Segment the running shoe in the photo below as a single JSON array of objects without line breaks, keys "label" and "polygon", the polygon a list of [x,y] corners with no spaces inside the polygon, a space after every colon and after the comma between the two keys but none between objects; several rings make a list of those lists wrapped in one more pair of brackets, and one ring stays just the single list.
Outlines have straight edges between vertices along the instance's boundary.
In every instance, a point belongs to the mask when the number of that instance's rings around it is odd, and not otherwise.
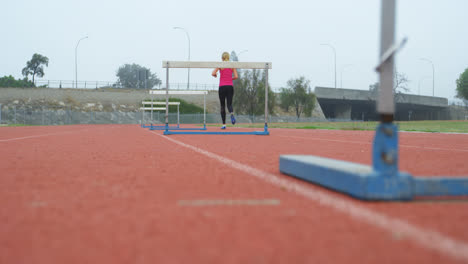
[{"label": "running shoe", "polygon": [[226,129],[226,126],[224,125],[220,128],[222,129]]},{"label": "running shoe", "polygon": [[231,121],[233,125],[236,123],[236,120],[233,114],[231,114]]}]

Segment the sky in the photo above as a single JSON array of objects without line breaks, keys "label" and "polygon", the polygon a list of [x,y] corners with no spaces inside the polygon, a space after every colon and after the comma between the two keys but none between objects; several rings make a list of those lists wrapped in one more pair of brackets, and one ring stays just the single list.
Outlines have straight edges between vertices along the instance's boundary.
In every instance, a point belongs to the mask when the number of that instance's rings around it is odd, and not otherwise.
[{"label": "sky", "polygon": [[[127,63],[135,63],[148,68],[165,83],[166,72],[162,67],[163,60],[187,61],[189,46],[186,32],[173,27],[183,27],[190,38],[190,61],[219,61],[223,51],[240,53],[239,61],[272,62],[273,68],[269,73],[272,88],[286,87],[287,80],[303,76],[309,80],[312,88],[316,86],[335,87],[335,69],[333,48],[324,44],[332,45],[336,51],[336,87],[353,89],[368,90],[370,84],[377,82],[378,76],[374,69],[379,60],[381,4],[379,0],[292,0],[286,1],[252,0],[225,1],[191,0],[82,0],[78,1],[60,0],[17,0],[2,2],[2,15],[0,19],[0,76],[10,75],[22,79],[21,71],[36,52],[49,58],[49,66],[45,68],[45,76],[39,80],[75,80],[75,48],[78,60],[78,80],[116,82],[116,69]],[[456,94],[456,80],[468,66],[468,0],[401,0],[397,2],[396,22],[396,42],[407,36],[408,42],[396,56],[396,69],[407,76],[409,93],[432,96],[434,75],[434,95],[452,100]],[[210,69],[190,69],[190,83],[209,84],[216,85],[219,80],[212,78]],[[171,69],[170,83],[187,83],[187,69]],[[77,47],[78,40],[87,36]]]}]

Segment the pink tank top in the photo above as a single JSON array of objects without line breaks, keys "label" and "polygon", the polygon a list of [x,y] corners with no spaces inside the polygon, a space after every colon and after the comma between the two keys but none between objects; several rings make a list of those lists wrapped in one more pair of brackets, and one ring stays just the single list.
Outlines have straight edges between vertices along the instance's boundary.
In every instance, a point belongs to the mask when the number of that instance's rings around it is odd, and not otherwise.
[{"label": "pink tank top", "polygon": [[220,70],[220,81],[219,86],[233,85],[233,81],[232,78],[233,70],[229,68],[225,68]]}]

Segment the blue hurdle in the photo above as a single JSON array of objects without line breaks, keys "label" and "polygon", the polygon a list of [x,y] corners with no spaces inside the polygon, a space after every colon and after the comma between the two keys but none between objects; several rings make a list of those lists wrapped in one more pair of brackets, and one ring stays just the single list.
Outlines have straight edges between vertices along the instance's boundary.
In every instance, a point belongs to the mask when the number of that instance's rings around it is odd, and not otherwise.
[{"label": "blue hurdle", "polygon": [[382,0],[381,29],[381,62],[376,69],[380,74],[380,82],[381,86],[377,108],[381,118],[381,122],[376,128],[372,154],[373,162],[372,167],[359,164],[314,156],[296,155],[280,155],[279,169],[282,173],[317,184],[362,200],[381,200],[385,201],[404,200],[411,200],[417,197],[444,196],[468,196],[468,178],[438,177],[414,177],[407,173],[398,171],[398,135],[397,126],[392,122],[395,109],[393,93],[394,55],[403,45],[406,39],[399,45],[394,45],[395,9],[395,0]]},{"label": "blue hurdle", "polygon": [[[163,68],[166,68],[166,91],[157,91],[161,94],[166,94],[166,102],[168,102],[169,94],[174,94],[174,91],[169,91],[169,68],[225,68],[248,69],[264,69],[266,74],[265,86],[267,89],[265,89],[265,122],[264,131],[251,131],[247,132],[235,131],[234,132],[230,131],[223,132],[219,131],[215,132],[213,131],[174,131],[169,127],[168,118],[168,112],[166,109],[166,128],[163,135],[173,135],[177,134],[194,135],[269,135],[268,126],[268,77],[268,70],[272,68],[272,64],[269,62],[207,62],[185,61],[163,61]],[[206,130],[206,119],[204,119],[204,128],[199,130]],[[195,130],[193,129],[186,129],[189,130]]]}]

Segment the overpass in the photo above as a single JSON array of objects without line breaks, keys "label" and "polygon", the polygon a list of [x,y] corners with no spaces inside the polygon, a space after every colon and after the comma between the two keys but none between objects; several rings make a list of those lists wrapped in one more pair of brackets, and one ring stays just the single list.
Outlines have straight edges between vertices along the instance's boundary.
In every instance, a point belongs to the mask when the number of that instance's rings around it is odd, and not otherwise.
[{"label": "overpass", "polygon": [[[315,94],[324,114],[327,119],[363,120],[366,121],[378,120],[376,113],[376,93],[365,90],[360,90],[324,87],[315,87]],[[396,105],[395,120],[405,121],[412,120],[437,120],[448,119],[448,99],[440,97],[423,96],[408,94],[397,94],[395,97]]]}]

